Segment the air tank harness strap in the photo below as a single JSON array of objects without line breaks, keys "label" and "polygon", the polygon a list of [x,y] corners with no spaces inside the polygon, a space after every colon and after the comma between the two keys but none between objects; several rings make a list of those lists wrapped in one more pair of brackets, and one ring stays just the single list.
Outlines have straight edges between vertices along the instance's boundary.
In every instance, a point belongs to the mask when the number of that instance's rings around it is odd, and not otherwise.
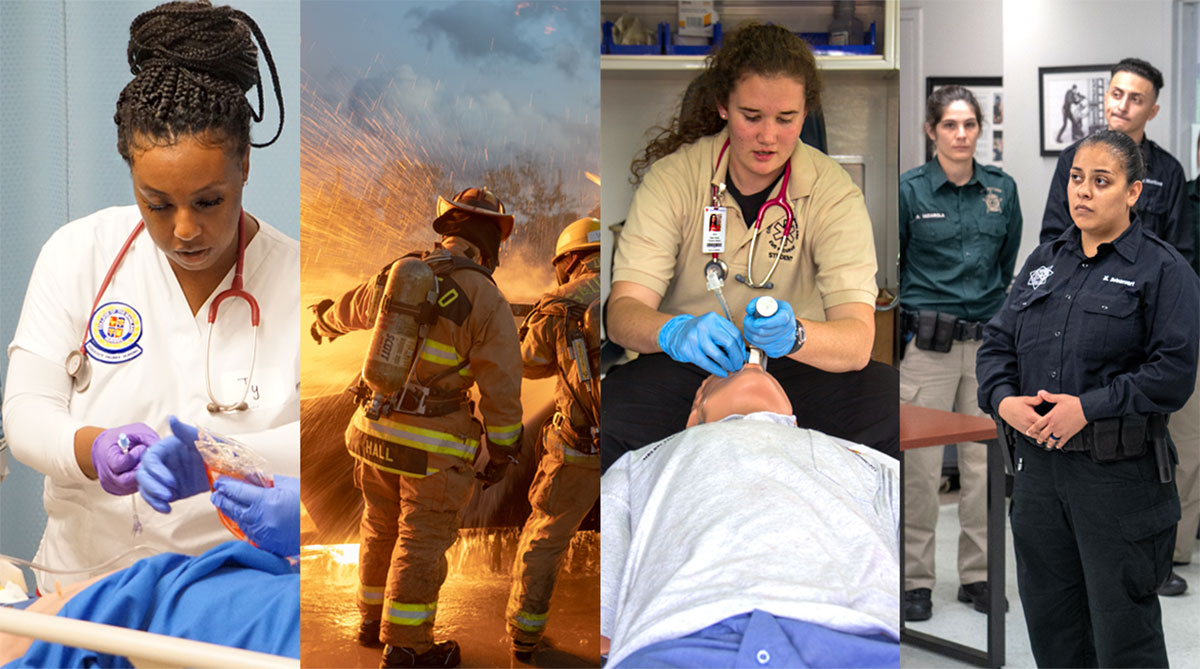
[{"label": "air tank harness strap", "polygon": [[599,430],[589,425],[573,425],[567,416],[556,411],[552,419],[552,424],[573,449],[588,454],[598,453],[598,446]]},{"label": "air tank harness strap", "polygon": [[[392,404],[393,410],[403,413],[433,417],[445,415],[464,408],[473,413],[469,391],[465,389],[445,390],[438,388],[435,384],[444,378],[457,373],[469,364],[469,360],[463,360],[458,364],[443,371],[431,378],[426,385],[411,383],[401,402]],[[397,392],[396,399],[400,399]]]}]

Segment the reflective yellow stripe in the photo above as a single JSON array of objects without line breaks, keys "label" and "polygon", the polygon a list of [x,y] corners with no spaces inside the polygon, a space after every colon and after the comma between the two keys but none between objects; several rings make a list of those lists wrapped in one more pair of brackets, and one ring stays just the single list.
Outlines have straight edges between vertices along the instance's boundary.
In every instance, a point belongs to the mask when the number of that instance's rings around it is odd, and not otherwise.
[{"label": "reflective yellow stripe", "polygon": [[502,445],[511,445],[516,442],[520,435],[522,424],[517,422],[517,424],[506,426],[493,426],[489,425],[487,433],[489,441],[495,444]]},{"label": "reflective yellow stripe", "polygon": [[402,424],[392,420],[381,418],[377,420],[368,419],[361,409],[353,417],[353,426],[366,434],[385,440],[433,453],[439,453],[472,461],[477,453],[479,441],[470,439],[462,440],[451,434]]},{"label": "reflective yellow stripe", "polygon": [[511,621],[514,626],[523,631],[537,633],[541,633],[546,624],[549,613],[538,614],[534,614],[521,610],[516,613]]},{"label": "reflective yellow stripe", "polygon": [[385,586],[372,586],[360,585],[359,598],[363,603],[370,605],[383,605],[384,597]]},{"label": "reflective yellow stripe", "polygon": [[596,461],[599,457],[599,453],[591,454],[578,451],[564,445],[562,448],[565,461],[569,463],[588,463]]},{"label": "reflective yellow stripe", "polygon": [[400,603],[388,600],[385,612],[388,621],[395,624],[415,626],[425,624],[432,624],[436,613],[437,603],[423,604],[410,604]]},{"label": "reflective yellow stripe", "polygon": [[[440,365],[451,366],[457,365],[464,360],[457,352],[454,347],[427,338],[421,353],[420,358],[425,361]],[[469,364],[457,372],[461,376],[470,376],[470,371]]]}]

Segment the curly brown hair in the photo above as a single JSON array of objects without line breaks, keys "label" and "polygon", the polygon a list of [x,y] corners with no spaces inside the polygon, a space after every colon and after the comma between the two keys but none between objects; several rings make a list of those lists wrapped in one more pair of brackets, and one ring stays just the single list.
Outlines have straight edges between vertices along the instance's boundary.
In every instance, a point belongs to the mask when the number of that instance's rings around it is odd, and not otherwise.
[{"label": "curly brown hair", "polygon": [[658,133],[631,165],[631,184],[639,184],[644,174],[655,161],[672,153],[682,146],[718,132],[727,124],[720,118],[716,104],[726,105],[732,90],[744,76],[755,74],[766,77],[789,76],[804,84],[806,112],[811,113],[820,108],[821,78],[813,52],[804,40],[781,26],[751,22],[728,34],[722,47],[709,55],[705,71],[692,82],[683,96],[678,113],[666,127],[655,127]]}]

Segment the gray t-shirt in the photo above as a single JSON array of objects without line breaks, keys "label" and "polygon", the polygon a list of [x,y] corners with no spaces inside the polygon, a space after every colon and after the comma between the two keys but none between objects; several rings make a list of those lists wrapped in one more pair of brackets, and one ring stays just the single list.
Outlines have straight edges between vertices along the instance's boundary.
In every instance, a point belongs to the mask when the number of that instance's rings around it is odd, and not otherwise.
[{"label": "gray t-shirt", "polygon": [[628,654],[662,640],[680,638],[735,615],[757,609],[851,633],[899,638],[899,511],[898,462],[862,446],[810,430],[795,428],[793,417],[761,412],[695,427],[622,456],[602,477],[601,632],[611,639],[610,666],[616,666]]}]

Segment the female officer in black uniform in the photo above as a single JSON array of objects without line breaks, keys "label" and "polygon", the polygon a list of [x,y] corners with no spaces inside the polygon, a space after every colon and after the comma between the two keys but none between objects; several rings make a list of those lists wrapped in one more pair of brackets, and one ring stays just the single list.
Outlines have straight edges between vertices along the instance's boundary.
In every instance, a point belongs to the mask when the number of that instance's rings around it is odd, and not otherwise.
[{"label": "female officer in black uniform", "polygon": [[1168,666],[1156,589],[1169,576],[1179,504],[1174,482],[1161,483],[1159,471],[1173,469],[1172,450],[1163,428],[1163,416],[1181,408],[1192,391],[1196,367],[1200,282],[1174,248],[1147,232],[1130,212],[1139,198],[1145,168],[1136,143],[1120,132],[1104,131],[1082,141],[1071,168],[1068,188],[1069,206],[1075,227],[1033,250],[1000,312],[987,324],[977,360],[980,408],[1002,419],[1015,443],[1015,481],[1011,514],[1019,590],[1035,659],[1041,667]]}]

